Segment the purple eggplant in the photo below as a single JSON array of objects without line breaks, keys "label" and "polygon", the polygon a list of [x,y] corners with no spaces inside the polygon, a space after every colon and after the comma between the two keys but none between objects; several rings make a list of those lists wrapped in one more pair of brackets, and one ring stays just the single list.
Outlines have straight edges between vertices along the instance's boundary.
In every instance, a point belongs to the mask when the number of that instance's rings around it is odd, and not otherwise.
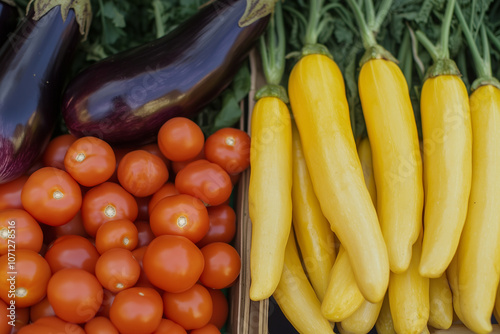
[{"label": "purple eggplant", "polygon": [[56,6],[41,15],[35,1],[34,6],[9,38],[9,42],[0,49],[0,184],[13,180],[26,172],[45,148],[51,136],[59,110],[65,75],[68,70],[72,56],[80,38],[81,27],[78,22],[80,17],[78,12],[70,9],[64,22],[61,15],[61,6]]},{"label": "purple eggplant", "polygon": [[0,0],[0,48],[7,39],[9,34],[15,29],[18,17],[18,13],[14,5],[11,1]]},{"label": "purple eggplant", "polygon": [[155,140],[158,131],[164,122],[171,118],[178,116],[190,117],[198,112],[226,88],[258,38],[265,30],[269,17],[262,18],[250,25],[242,28],[238,25],[238,21],[245,11],[247,0],[219,0],[206,5],[196,14],[164,37],[107,58],[86,68],[68,86],[63,98],[62,113],[69,131],[76,136],[93,135],[113,144],[138,143],[146,143]]}]

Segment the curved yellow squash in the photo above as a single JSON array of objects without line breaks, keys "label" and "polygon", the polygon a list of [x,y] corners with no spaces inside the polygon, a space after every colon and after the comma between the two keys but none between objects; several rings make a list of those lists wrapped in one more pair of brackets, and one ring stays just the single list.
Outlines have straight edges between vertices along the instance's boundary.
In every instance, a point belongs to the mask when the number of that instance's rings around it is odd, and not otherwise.
[{"label": "curved yellow squash", "polygon": [[365,137],[358,143],[357,148],[358,153],[362,168],[365,182],[367,188],[374,204],[376,207],[377,199],[376,186],[373,168],[372,158],[372,154],[370,144],[368,137]]},{"label": "curved yellow squash", "polygon": [[392,318],[389,300],[388,293],[387,293],[384,298],[380,312],[377,320],[375,326],[376,330],[378,334],[396,334]]},{"label": "curved yellow squash", "polygon": [[470,192],[472,169],[472,134],[468,93],[465,86],[460,77],[453,75],[441,75],[426,80],[423,86],[421,96],[421,114],[422,122],[424,161],[424,176],[427,187],[425,195],[424,232],[422,251],[422,256],[419,269],[422,276],[435,278],[441,276],[448,266],[456,251],[467,213],[467,206]]},{"label": "curved yellow squash", "polygon": [[452,294],[446,274],[445,272],[443,275],[437,278],[431,278],[429,282],[429,304],[430,308],[428,324],[437,329],[448,329],[452,325],[453,317],[453,311]]},{"label": "curved yellow squash", "polygon": [[292,139],[291,120],[288,108],[280,99],[273,97],[264,97],[257,101],[252,114],[251,123],[251,145],[250,156],[251,170],[249,188],[249,213],[252,223],[252,238],[250,256],[251,282],[250,291],[250,298],[255,301],[265,299],[271,296],[279,282],[282,271],[286,245],[292,222],[292,204],[291,199],[292,177]]},{"label": "curved yellow squash", "polygon": [[349,113],[342,74],[334,61],[324,55],[312,54],[304,57],[295,65],[289,78],[289,95],[292,109],[300,135],[307,165],[315,192],[321,206],[321,210],[331,225],[332,229],[346,249],[360,290],[366,299],[376,303],[382,299],[388,285],[389,269],[387,251],[381,232],[375,209],[363,179],[363,174],[357,153],[350,123]]},{"label": "curved yellow squash", "polygon": [[422,168],[417,131],[412,107],[406,81],[400,69],[394,62],[381,59],[372,59],[365,63],[361,69],[358,82],[359,92],[371,146],[373,159],[373,165],[377,190],[377,211],[383,235],[386,242],[391,271],[398,273],[405,272],[411,260],[412,246],[418,237],[422,220],[423,197]]},{"label": "curved yellow squash", "polygon": [[458,285],[462,320],[467,327],[478,334],[485,333],[492,331],[491,318],[495,301],[496,292],[500,278],[500,131],[500,90],[492,85],[486,85],[480,87],[471,94],[470,99],[473,138],[472,161],[472,184],[467,216],[458,249]]},{"label": "curved yellow squash", "polygon": [[296,125],[292,122],[293,181],[292,190],[292,219],[296,237],[306,272],[320,302],[323,300],[328,285],[330,273],[335,261],[335,254],[334,235],[327,220],[322,213],[320,205],[315,194],[305,161],[299,134]]},{"label": "curved yellow squash", "polygon": [[365,334],[369,332],[374,326],[379,316],[383,302],[383,300],[376,303],[371,303],[365,300],[363,302],[354,313],[345,319],[341,321],[339,328],[341,333],[361,334]]}]

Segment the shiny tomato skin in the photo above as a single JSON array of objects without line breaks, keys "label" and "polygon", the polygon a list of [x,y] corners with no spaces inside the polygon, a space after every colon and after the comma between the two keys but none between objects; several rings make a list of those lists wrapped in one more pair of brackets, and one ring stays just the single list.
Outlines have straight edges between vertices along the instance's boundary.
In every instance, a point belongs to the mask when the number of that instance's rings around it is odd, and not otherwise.
[{"label": "shiny tomato skin", "polygon": [[85,270],[91,274],[95,274],[95,266],[99,257],[99,253],[93,244],[87,239],[81,236],[73,235],[66,235],[55,240],[49,247],[45,255],[45,257],[53,273],[66,268],[76,268]]},{"label": "shiny tomato skin", "polygon": [[159,325],[161,321],[163,312],[163,303],[160,294],[154,289],[142,287],[135,287],[121,291],[117,294],[110,309],[110,319],[121,334],[148,334],[153,332]]},{"label": "shiny tomato skin", "polygon": [[168,159],[172,161],[183,161],[191,159],[195,157],[199,154],[203,147],[204,141],[204,136],[200,127],[192,121],[183,117],[174,117],[163,124],[158,133],[158,145],[163,155]]},{"label": "shiny tomato skin", "polygon": [[151,143],[153,144],[148,144],[140,147],[139,149],[142,150],[146,151],[162,159],[169,170],[170,168],[170,162],[162,153],[157,143]]},{"label": "shiny tomato skin", "polygon": [[191,163],[185,167],[176,175],[175,182],[175,186],[181,194],[188,194],[198,198],[208,205],[214,206],[222,204],[229,199],[232,191],[232,185],[231,180],[227,172],[218,165],[214,163],[207,162],[206,160],[199,160]]},{"label": "shiny tomato skin", "polygon": [[230,243],[234,238],[236,231],[236,215],[234,210],[226,204],[215,206],[211,206],[207,208],[209,219],[209,229],[204,238],[197,243],[197,246],[201,248],[210,243],[217,242],[221,242]]},{"label": "shiny tomato skin", "polygon": [[175,189],[175,184],[171,182],[167,182],[156,192],[152,195],[148,204],[148,210],[149,216],[152,212],[152,211],[158,202],[162,199],[166,197],[175,195],[179,194],[179,192],[176,187]]},{"label": "shiny tomato skin", "polygon": [[30,309],[30,314],[29,319],[30,317],[31,322],[34,322],[41,318],[55,316],[55,313],[47,297],[46,297],[36,304],[31,306],[29,309]]},{"label": "shiny tomato skin", "polygon": [[163,304],[165,317],[181,325],[184,329],[189,330],[200,328],[208,324],[212,316],[213,311],[212,307],[213,307],[210,294],[205,287],[199,284],[196,284],[186,291],[179,293],[173,293],[165,292],[163,295]]},{"label": "shiny tomato skin", "polygon": [[239,255],[235,248],[226,243],[216,242],[207,245],[202,248],[201,251],[204,257],[205,265],[204,269],[200,277],[200,282],[205,286],[210,288],[219,289],[225,288],[229,286],[238,278],[241,267],[241,260]]},{"label": "shiny tomato skin", "polygon": [[210,294],[212,299],[213,309],[213,313],[211,318],[210,323],[215,325],[217,328],[222,329],[226,322],[228,317],[229,312],[229,308],[228,301],[226,297],[222,291],[218,289],[207,288]]},{"label": "shiny tomato skin", "polygon": [[119,182],[123,187],[125,189],[136,197],[145,197],[151,195],[161,188],[161,187],[168,179],[169,174],[166,166],[162,159],[153,154],[143,150],[136,150],[128,153],[123,157],[118,166],[117,174]]},{"label": "shiny tomato skin", "polygon": [[70,221],[77,213],[80,209],[82,202],[82,196],[80,187],[76,181],[66,172],[53,167],[45,167],[36,171],[29,177],[24,186],[21,195],[21,199],[24,209],[32,215],[37,221],[53,226],[60,226]]},{"label": "shiny tomato skin", "polygon": [[138,231],[133,222],[127,219],[119,219],[117,220],[109,221],[100,226],[96,233],[95,242],[96,248],[101,255],[106,251],[113,248],[123,248],[129,250],[135,249],[138,243]]},{"label": "shiny tomato skin", "polygon": [[191,331],[190,334],[220,334],[220,330],[214,325],[210,323],[205,326],[201,328],[197,329]]},{"label": "shiny tomato skin", "polygon": [[113,150],[109,144],[99,138],[89,136],[78,139],[69,147],[64,159],[64,165],[67,172],[80,184],[87,187],[93,187],[106,181],[111,177],[114,172],[116,164],[116,159]]},{"label": "shiny tomato skin", "polygon": [[117,329],[112,323],[109,319],[101,316],[99,316],[92,319],[86,323],[84,327],[85,331],[86,334],[119,334],[118,330]]},{"label": "shiny tomato skin", "polygon": [[76,137],[70,134],[63,134],[52,139],[49,143],[43,154],[42,159],[44,166],[55,167],[65,171],[64,160],[65,156],[69,148],[77,139]]},{"label": "shiny tomato skin", "polygon": [[159,326],[158,327],[152,334],[187,334],[186,330],[183,327],[168,319],[162,318],[162,319]]},{"label": "shiny tomato skin", "polygon": [[192,287],[198,280],[203,270],[204,264],[203,255],[197,246],[188,239],[181,236],[167,235],[163,235],[156,238],[148,245],[143,258],[143,268],[150,282],[155,286],[163,290],[170,292],[180,292],[185,291]]},{"label": "shiny tomato skin", "polygon": [[63,320],[75,323],[83,323],[88,321],[94,317],[102,304],[103,298],[103,289],[96,277],[83,269],[71,268],[65,268],[55,273],[50,279],[47,288],[47,296],[49,301],[53,308],[56,315]]},{"label": "shiny tomato skin", "polygon": [[96,276],[103,287],[112,292],[116,293],[131,287],[135,285],[140,275],[141,269],[139,264],[134,257],[130,250],[119,248],[113,248],[101,254],[95,266]]},{"label": "shiny tomato skin", "polygon": [[224,128],[217,131],[208,137],[205,143],[205,155],[206,159],[221,166],[229,174],[238,174],[247,169],[250,163],[250,138],[248,134],[241,130],[233,128]]},{"label": "shiny tomato skin", "polygon": [[43,242],[43,233],[41,228],[37,221],[27,212],[21,209],[8,209],[4,210],[0,210],[0,255],[5,255],[8,251],[9,240],[14,241],[16,250],[23,249],[30,249],[36,252],[40,252]]},{"label": "shiny tomato skin", "polygon": [[82,328],[76,324],[67,322],[58,318],[54,316],[40,318],[40,319],[22,328],[17,334],[62,334],[60,333],[69,334],[86,334]]},{"label": "shiny tomato skin", "polygon": [[151,229],[150,223],[147,221],[136,220],[138,221],[133,222],[137,229],[138,233],[138,239],[137,248],[144,247],[142,246],[147,246],[155,237],[155,236]]},{"label": "shiny tomato skin", "polygon": [[[12,298],[10,288],[11,282],[15,282],[15,292],[16,308],[22,308],[32,306],[40,301],[45,297],[47,289],[47,284],[50,278],[51,273],[50,268],[46,260],[36,252],[25,249],[15,250],[15,257],[9,261],[9,253],[0,257],[0,297],[8,304]],[[14,281],[10,280],[12,277],[16,277]],[[13,262],[13,268],[9,262]]]},{"label": "shiny tomato skin", "polygon": [[24,175],[14,180],[0,185],[0,210],[11,209],[23,209],[21,199],[21,195],[22,189],[24,185],[28,179],[28,175]]},{"label": "shiny tomato skin", "polygon": [[138,214],[138,207],[134,197],[119,185],[111,182],[105,182],[89,190],[84,196],[81,209],[83,222],[85,230],[90,236],[95,237],[98,229],[101,225],[108,221],[120,219],[128,219],[134,222]]},{"label": "shiny tomato skin", "polygon": [[198,199],[192,196],[184,194],[180,194],[164,198],[157,203],[150,216],[150,225],[153,232],[156,236],[165,235],[178,235],[183,236],[195,243],[199,241],[205,236],[209,229],[209,218],[207,210],[204,204]]},{"label": "shiny tomato skin", "polygon": [[139,287],[146,287],[153,288],[160,292],[161,290],[153,285],[152,284],[147,277],[144,271],[143,266],[143,260],[144,254],[147,248],[147,246],[143,246],[132,251],[132,253],[134,257],[139,264],[141,269],[139,278],[134,286]]}]

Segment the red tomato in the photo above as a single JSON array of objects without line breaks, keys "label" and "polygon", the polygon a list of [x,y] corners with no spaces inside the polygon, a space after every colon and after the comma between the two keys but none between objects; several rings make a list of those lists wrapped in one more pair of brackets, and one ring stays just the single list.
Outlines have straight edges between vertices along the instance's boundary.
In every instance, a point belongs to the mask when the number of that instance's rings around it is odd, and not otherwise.
[{"label": "red tomato", "polygon": [[119,334],[118,330],[117,329],[112,323],[109,319],[101,316],[92,319],[88,322],[86,323],[84,327],[85,331],[86,334]]},{"label": "red tomato", "polygon": [[77,139],[76,137],[70,134],[63,134],[52,139],[49,143],[43,154],[42,158],[44,166],[55,167],[65,171],[64,160],[65,156],[69,148]]},{"label": "red tomato", "polygon": [[149,222],[145,221],[135,221],[134,223],[137,229],[138,233],[138,242],[137,247],[141,247],[146,246],[155,238],[155,236],[151,229]]},{"label": "red tomato", "polygon": [[181,236],[163,235],[156,238],[150,243],[145,252],[143,260],[143,268],[150,282],[155,286],[166,291],[173,292],[180,292],[185,291],[193,286],[199,278],[204,267],[203,256],[198,247],[188,239]]},{"label": "red tomato", "polygon": [[159,325],[161,321],[163,312],[163,305],[161,295],[155,290],[150,288],[140,287],[135,287],[121,291],[117,294],[113,303],[110,309],[110,319],[121,334],[148,334],[153,332]]},{"label": "red tomato", "polygon": [[19,250],[20,249],[30,249],[36,252],[40,252],[43,241],[43,232],[38,223],[27,211],[20,209],[8,209],[0,211],[0,255],[7,254],[8,248]]},{"label": "red tomato", "polygon": [[145,197],[135,197],[138,207],[138,213],[137,220],[148,220],[149,218],[148,206],[151,198],[153,196],[149,196]]},{"label": "red tomato", "polygon": [[76,324],[67,322],[60,319],[54,316],[49,317],[44,317],[39,319],[35,322],[23,327],[17,334],[58,334],[62,333],[67,334],[86,334],[82,328]]},{"label": "red tomato", "polygon": [[99,258],[95,266],[96,276],[103,287],[110,291],[115,293],[131,287],[135,285],[139,277],[141,270],[140,266],[134,257],[131,251],[120,248],[113,248],[103,253]]},{"label": "red tomato", "polygon": [[196,284],[188,290],[180,293],[173,293],[165,292],[163,295],[163,299],[164,313],[166,317],[177,323],[187,330],[200,328],[208,324],[212,316],[212,302],[210,294],[205,287],[199,284]]},{"label": "red tomato", "polygon": [[200,277],[200,281],[204,286],[216,289],[220,289],[228,287],[236,280],[239,275],[241,264],[240,256],[234,247],[228,244],[220,242],[214,242],[202,248],[201,251],[203,254],[205,262],[205,267]]},{"label": "red tomato", "polygon": [[159,326],[158,327],[152,334],[187,334],[186,330],[181,326],[170,320],[163,318],[162,319]]},{"label": "red tomato", "polygon": [[138,231],[133,222],[127,219],[120,219],[118,220],[109,221],[100,226],[96,234],[95,241],[96,247],[99,253],[102,254],[106,251],[113,248],[123,248],[129,250],[135,249],[138,243]]},{"label": "red tomato", "polygon": [[70,221],[77,213],[80,209],[82,202],[81,190],[77,182],[66,172],[53,167],[45,167],[36,171],[29,177],[24,186],[21,195],[21,199],[24,209],[30,213],[37,221],[53,226],[57,226],[62,225]]},{"label": "red tomato", "polygon": [[167,197],[159,201],[153,210],[150,217],[150,225],[153,232],[156,236],[168,234],[169,235],[178,235],[183,236],[195,243],[201,240],[206,234],[209,228],[209,218],[207,210],[203,203],[198,199],[189,195],[182,194]]},{"label": "red tomato", "polygon": [[213,313],[209,323],[213,324],[220,329],[224,326],[226,322],[228,317],[229,309],[228,302],[226,297],[221,290],[217,289],[213,289],[207,288],[210,294],[212,299],[213,309]]},{"label": "red tomato", "polygon": [[135,196],[139,197],[143,197],[151,195],[161,188],[161,187],[168,179],[169,174],[166,166],[162,159],[148,152],[141,150],[136,150],[131,152],[130,152],[123,157],[119,164],[117,172],[119,182],[126,190]]},{"label": "red tomato", "polygon": [[236,215],[233,209],[229,205],[223,204],[221,205],[208,207],[207,210],[209,218],[209,229],[207,233],[204,238],[197,243],[197,246],[201,248],[202,247],[210,243],[217,242],[224,242],[228,243],[232,241],[236,232]]},{"label": "red tomato", "polygon": [[219,165],[201,160],[199,160],[189,164],[176,175],[175,184],[180,193],[187,194],[198,198],[207,204],[213,206],[222,204],[230,197],[232,190],[232,184],[229,175]]},{"label": "red tomato", "polygon": [[177,174],[179,171],[192,162],[199,160],[205,160],[205,155],[203,147],[199,154],[195,157],[191,159],[183,161],[172,161],[171,164],[172,170],[174,174]]},{"label": "red tomato", "polygon": [[47,297],[46,297],[36,304],[31,306],[29,309],[30,311],[30,315],[29,317],[32,323],[43,317],[48,317],[55,316],[55,313],[52,307],[49,302]]},{"label": "red tomato", "polygon": [[94,245],[87,239],[81,236],[73,235],[67,235],[59,238],[54,241],[45,254],[45,257],[53,273],[66,268],[76,268],[85,270],[91,274],[95,274],[95,266],[99,256],[99,254]]},{"label": "red tomato", "polygon": [[221,333],[219,329],[214,325],[210,323],[205,326],[201,328],[197,329],[191,331],[190,334],[219,334]]},{"label": "red tomato", "polygon": [[203,133],[198,125],[189,119],[182,117],[176,117],[165,122],[158,132],[158,145],[161,151],[166,158],[172,161],[184,161],[196,157],[203,148],[204,141],[204,137]]},{"label": "red tomato", "polygon": [[248,134],[242,130],[231,128],[224,128],[217,131],[208,137],[205,143],[205,153],[206,159],[221,166],[229,174],[237,174],[247,169],[250,163],[250,138]]},{"label": "red tomato", "polygon": [[144,145],[138,149],[146,151],[162,159],[165,164],[167,167],[168,169],[170,166],[170,162],[162,153],[157,143],[151,143],[153,144]]},{"label": "red tomato", "polygon": [[135,249],[132,253],[137,262],[139,263],[141,270],[139,278],[136,284],[134,285],[137,287],[146,287],[153,288],[159,291],[160,292],[158,288],[151,284],[144,271],[143,266],[143,260],[144,254],[147,248],[148,247],[144,246],[143,247]]},{"label": "red tomato", "polygon": [[116,295],[116,294],[106,289],[103,289],[103,300],[100,308],[96,315],[97,316],[102,316],[108,318],[109,318],[109,311],[112,304]]},{"label": "red tomato", "polygon": [[106,181],[111,177],[115,170],[116,160],[113,150],[109,144],[99,138],[88,136],[77,139],[69,148],[64,159],[64,165],[69,174],[80,184],[87,187],[93,187]]},{"label": "red tomato", "polygon": [[35,251],[24,249],[14,251],[14,256],[12,254],[6,254],[0,257],[0,296],[6,303],[10,303],[11,299],[15,298],[17,308],[21,308],[28,307],[37,303],[45,297],[47,289],[47,284],[51,274],[50,268],[46,260]]},{"label": "red tomato", "polygon": [[114,152],[116,160],[115,170],[109,181],[112,182],[118,183],[119,181],[118,182],[117,172],[118,166],[124,156],[128,153],[134,150],[134,148],[128,147],[124,147],[126,148],[120,147],[122,148],[114,148]]},{"label": "red tomato", "polygon": [[89,190],[84,196],[82,204],[82,218],[85,229],[89,235],[95,237],[98,229],[101,225],[108,221],[120,219],[128,219],[133,221],[137,218],[138,210],[137,203],[132,195],[119,185],[111,182],[106,182]]},{"label": "red tomato", "polygon": [[150,200],[148,205],[148,209],[149,215],[153,212],[152,211],[158,202],[162,199],[166,197],[175,195],[179,194],[178,190],[177,189],[173,183],[169,182],[168,182],[162,186],[158,191],[153,194]]},{"label": "red tomato", "polygon": [[28,178],[28,176],[22,176],[14,180],[4,184],[0,184],[0,210],[9,209],[23,209],[21,199],[21,195],[22,189]]},{"label": "red tomato", "polygon": [[95,276],[82,269],[70,268],[66,268],[57,272],[51,277],[47,287],[47,296],[49,301],[53,308],[56,315],[63,320],[75,323],[83,323],[88,321],[94,317],[102,304],[103,296],[103,288]]}]

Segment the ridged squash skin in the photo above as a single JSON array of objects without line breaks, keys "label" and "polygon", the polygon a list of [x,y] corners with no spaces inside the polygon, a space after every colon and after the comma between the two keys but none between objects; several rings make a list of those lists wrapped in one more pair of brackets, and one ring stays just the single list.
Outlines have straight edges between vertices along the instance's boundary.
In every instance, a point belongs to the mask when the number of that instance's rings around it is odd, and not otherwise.
[{"label": "ridged squash skin", "polygon": [[289,240],[286,246],[285,258],[282,275],[276,290],[273,295],[283,313],[298,332],[302,334],[313,334],[334,333],[332,326],[321,314],[320,307],[320,302],[306,276],[301,263],[296,245],[293,229],[289,236]]},{"label": "ridged squash skin", "polygon": [[266,299],[272,295],[278,284],[281,276],[285,254],[285,249],[292,223],[292,202],[291,198],[292,178],[292,134],[290,113],[285,103],[276,97],[263,97],[257,101],[254,107],[251,119],[251,140],[250,159],[251,169],[249,187],[249,213],[252,223],[252,237],[250,255],[251,284],[249,294],[251,299],[255,301]]},{"label": "ridged squash skin", "polygon": [[476,89],[470,96],[470,105],[472,124],[473,143],[472,154],[472,183],[467,216],[458,248],[458,286],[460,302],[461,319],[468,328],[480,334],[492,331],[491,316],[493,311],[497,289],[500,278],[500,144],[500,90],[492,85],[484,85]]},{"label": "ridged squash skin", "polygon": [[305,158],[315,192],[324,215],[330,223],[332,229],[346,249],[360,290],[366,299],[372,302],[379,302],[383,297],[388,285],[389,269],[387,251],[378,221],[375,209],[363,179],[363,174],[351,128],[349,113],[342,74],[334,61],[325,55],[311,54],[303,57],[296,63],[290,75],[288,89],[292,111],[301,137]]},{"label": "ridged squash skin", "polygon": [[322,213],[321,208],[314,191],[305,160],[299,133],[294,122],[292,122],[292,142],[293,164],[292,173],[293,177],[292,190],[292,218],[294,230],[306,272],[320,302],[323,300],[328,285],[330,273],[335,261],[335,242],[334,235],[330,228],[330,225]]},{"label": "ridged squash skin", "polygon": [[425,80],[421,94],[421,112],[423,139],[424,181],[426,185],[424,223],[424,233],[422,249],[422,256],[419,269],[422,276],[435,278],[440,277],[449,265],[457,249],[466,216],[471,185],[472,171],[472,133],[468,92],[460,77],[455,75],[441,75]]},{"label": "ridged squash skin", "polygon": [[374,173],[377,190],[377,211],[383,235],[386,242],[391,271],[398,273],[404,272],[408,268],[412,255],[412,246],[417,239],[422,222],[423,196],[422,167],[417,130],[407,84],[404,75],[398,66],[392,61],[381,59],[371,59],[363,65],[360,72],[358,84],[360,97],[372,152]]}]

